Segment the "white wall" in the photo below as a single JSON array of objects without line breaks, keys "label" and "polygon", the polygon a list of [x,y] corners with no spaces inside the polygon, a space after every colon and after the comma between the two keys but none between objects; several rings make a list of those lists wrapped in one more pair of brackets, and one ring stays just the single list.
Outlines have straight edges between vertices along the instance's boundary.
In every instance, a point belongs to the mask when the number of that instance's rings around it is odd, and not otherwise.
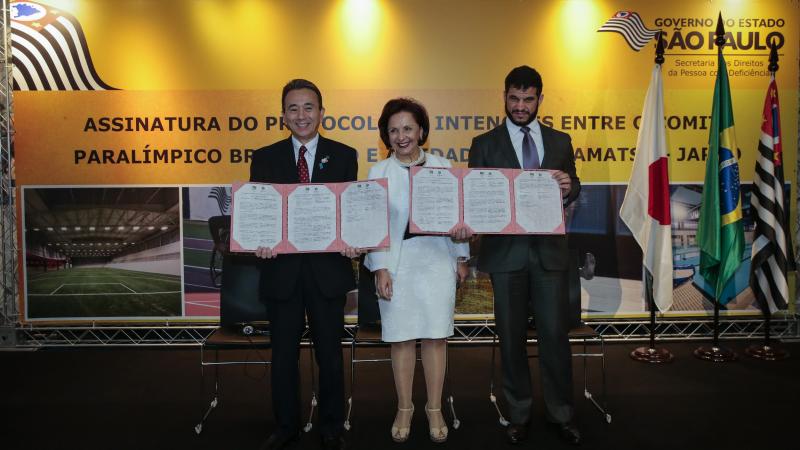
[{"label": "white wall", "polygon": [[152,273],[165,274],[180,276],[181,272],[181,266],[179,257],[172,259],[153,261],[124,262],[118,263],[112,262],[104,265],[104,267],[118,269],[139,271]]},{"label": "white wall", "polygon": [[117,258],[106,264],[99,264],[83,265],[79,267],[101,267],[145,272],[180,276],[182,269],[180,262],[180,257],[181,243],[177,241],[164,246],[149,249],[136,253]]}]

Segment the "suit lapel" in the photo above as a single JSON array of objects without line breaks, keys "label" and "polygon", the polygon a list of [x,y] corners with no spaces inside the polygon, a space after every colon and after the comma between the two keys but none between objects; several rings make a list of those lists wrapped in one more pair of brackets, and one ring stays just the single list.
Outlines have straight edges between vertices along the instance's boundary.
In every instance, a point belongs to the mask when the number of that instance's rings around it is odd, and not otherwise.
[{"label": "suit lapel", "polygon": [[552,135],[552,130],[540,123],[540,127],[544,149],[543,150],[544,156],[541,163],[540,167],[543,169],[549,169],[551,163],[553,150]]},{"label": "suit lapel", "polygon": [[318,140],[312,172],[311,182],[324,182],[325,174],[323,172],[326,168],[324,163],[322,168],[319,166],[322,160],[328,161],[330,159],[329,154],[329,146],[325,139],[320,135]]},{"label": "suit lapel", "polygon": [[287,184],[288,183],[298,183],[299,179],[297,171],[297,163],[295,158],[291,135],[285,140],[281,150],[281,165],[283,166]]},{"label": "suit lapel", "polygon": [[513,147],[509,134],[508,129],[505,123],[506,118],[501,126],[496,128],[497,132],[495,136],[495,144],[502,157],[505,162],[507,168],[522,168]]}]

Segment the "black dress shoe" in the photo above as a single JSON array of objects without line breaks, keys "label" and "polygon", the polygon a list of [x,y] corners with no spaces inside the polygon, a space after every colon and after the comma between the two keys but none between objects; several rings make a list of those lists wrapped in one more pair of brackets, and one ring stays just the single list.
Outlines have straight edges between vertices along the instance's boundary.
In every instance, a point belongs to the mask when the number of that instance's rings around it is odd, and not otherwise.
[{"label": "black dress shoe", "polygon": [[559,436],[563,441],[572,445],[580,445],[581,441],[581,436],[579,431],[576,425],[572,422],[563,423],[555,424],[557,428]]},{"label": "black dress shoe", "polygon": [[341,434],[339,435],[322,436],[322,448],[325,450],[343,450],[347,449],[347,442]]},{"label": "black dress shoe", "polygon": [[287,434],[285,433],[275,432],[261,445],[260,450],[280,450],[293,448],[300,438],[300,432]]},{"label": "black dress shoe", "polygon": [[506,429],[506,435],[507,439],[510,444],[516,444],[520,443],[526,439],[528,434],[528,423],[518,424],[513,423],[508,425]]}]

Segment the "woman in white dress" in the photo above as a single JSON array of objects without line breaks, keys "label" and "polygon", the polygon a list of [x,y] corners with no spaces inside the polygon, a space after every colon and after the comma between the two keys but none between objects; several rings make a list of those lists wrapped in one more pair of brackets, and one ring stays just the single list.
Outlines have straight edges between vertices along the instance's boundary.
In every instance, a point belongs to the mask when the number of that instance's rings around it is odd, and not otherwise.
[{"label": "woman in white dress", "polygon": [[408,232],[409,212],[409,167],[419,165],[434,167],[451,167],[449,160],[423,152],[420,146],[428,139],[429,119],[425,108],[415,100],[400,98],[391,100],[385,105],[378,123],[381,138],[390,152],[388,158],[374,165],[369,172],[369,179],[388,178],[390,219],[390,248],[368,253],[365,262],[366,267],[374,273],[381,315],[382,339],[391,343],[391,357],[398,402],[398,409],[391,431],[392,440],[402,443],[408,439],[413,412],[412,395],[413,378],[416,359],[416,339],[422,339],[421,352],[427,391],[426,415],[429,423],[430,439],[435,442],[446,442],[448,430],[441,412],[441,400],[446,364],[446,338],[453,334],[453,319],[457,278],[461,282],[467,277],[468,242],[456,243],[448,236],[432,236],[412,235]]}]

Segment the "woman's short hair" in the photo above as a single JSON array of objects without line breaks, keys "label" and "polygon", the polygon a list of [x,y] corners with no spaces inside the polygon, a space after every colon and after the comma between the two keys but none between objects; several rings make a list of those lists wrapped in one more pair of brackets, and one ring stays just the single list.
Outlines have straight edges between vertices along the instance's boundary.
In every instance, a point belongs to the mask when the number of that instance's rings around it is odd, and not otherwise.
[{"label": "woman's short hair", "polygon": [[417,144],[421,145],[427,140],[430,127],[428,114],[424,106],[415,100],[410,98],[396,98],[390,100],[385,104],[378,122],[378,126],[381,139],[391,154],[392,151],[389,139],[388,126],[389,119],[394,115],[401,112],[407,112],[411,114],[418,125],[423,130],[422,135]]}]

